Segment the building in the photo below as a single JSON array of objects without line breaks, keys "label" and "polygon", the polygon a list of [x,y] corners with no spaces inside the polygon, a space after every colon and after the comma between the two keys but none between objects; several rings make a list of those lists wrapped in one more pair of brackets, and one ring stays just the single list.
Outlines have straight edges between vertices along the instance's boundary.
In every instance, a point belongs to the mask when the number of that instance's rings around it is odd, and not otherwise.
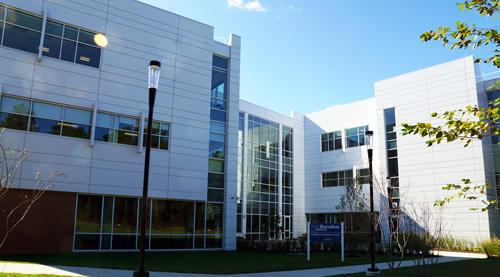
[{"label": "building", "polygon": [[[139,197],[142,193],[144,128],[147,118],[147,67],[149,60],[160,60],[163,65],[154,113],[147,233],[147,248],[152,251],[179,249],[212,249],[235,250],[237,236],[257,239],[298,237],[305,233],[307,220],[335,221],[339,212],[336,207],[347,186],[358,180],[366,184],[368,175],[364,131],[374,130],[374,176],[392,192],[387,200],[377,195],[377,204],[388,202],[396,210],[403,197],[429,206],[443,194],[441,185],[468,177],[475,182],[495,182],[495,173],[500,171],[495,148],[489,139],[472,143],[467,149],[458,144],[444,144],[429,149],[418,137],[401,137],[395,128],[402,123],[430,120],[430,113],[474,104],[487,105],[488,99],[484,92],[493,80],[483,80],[471,56],[375,83],[375,97],[358,102],[335,106],[306,115],[293,112],[288,116],[239,99],[241,37],[231,35],[229,45],[213,40],[213,27],[134,0],[55,1],[51,0],[3,0],[0,4],[0,85],[1,89],[0,124],[4,129],[0,143],[11,150],[28,149],[31,153],[12,182],[12,188],[0,205],[1,210],[9,210],[32,190],[37,169],[45,176],[62,169],[65,175],[51,178],[48,182],[54,184],[36,204],[27,217],[10,236],[0,253],[11,254],[93,251],[133,251],[137,249]],[[447,232],[469,238],[487,238],[499,233],[499,211],[480,213],[469,211],[470,202],[456,201],[442,211]],[[283,232],[275,232],[280,223]]]}]

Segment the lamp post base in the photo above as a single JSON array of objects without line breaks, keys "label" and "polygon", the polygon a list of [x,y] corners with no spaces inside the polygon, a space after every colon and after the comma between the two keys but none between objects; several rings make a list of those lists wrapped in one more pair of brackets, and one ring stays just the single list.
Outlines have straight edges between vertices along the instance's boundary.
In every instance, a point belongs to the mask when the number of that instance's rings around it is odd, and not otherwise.
[{"label": "lamp post base", "polygon": [[133,271],[133,277],[150,277],[150,276],[149,272],[144,271],[144,272],[135,271],[134,273]]},{"label": "lamp post base", "polygon": [[380,274],[380,270],[379,269],[375,267],[376,268],[371,269],[373,268],[369,268],[365,271],[365,275],[367,276],[371,276],[378,275]]}]

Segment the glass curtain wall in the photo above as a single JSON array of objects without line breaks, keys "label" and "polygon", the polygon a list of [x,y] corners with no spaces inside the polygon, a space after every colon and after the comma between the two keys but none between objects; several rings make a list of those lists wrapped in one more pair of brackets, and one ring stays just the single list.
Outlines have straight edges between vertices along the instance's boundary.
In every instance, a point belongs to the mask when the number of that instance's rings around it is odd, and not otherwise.
[{"label": "glass curtain wall", "polygon": [[[138,213],[140,198],[78,194],[77,202],[74,241],[74,249],[78,251],[113,250],[137,250],[139,233],[138,226]],[[220,248],[220,244],[215,239],[212,233],[222,218],[217,218],[216,212],[212,212],[211,217],[205,222],[205,202],[173,200],[149,199],[147,207],[146,249],[189,249]],[[205,229],[205,224],[211,228]]]},{"label": "glass curtain wall", "polygon": [[243,167],[244,137],[244,121],[245,117],[244,113],[239,112],[239,117],[238,141],[238,164],[237,187],[237,233],[242,233],[242,201],[243,195],[242,197],[243,177]]},{"label": "glass curtain wall", "polygon": [[247,172],[248,180],[246,190],[247,203],[246,206],[246,234],[248,239],[267,239],[274,236],[274,232],[269,231],[276,227],[278,215],[278,167],[279,135],[279,125],[264,119],[250,115],[248,115],[248,134],[247,149],[248,161]]},{"label": "glass curtain wall", "polygon": [[228,73],[229,59],[214,55],[213,59],[210,113],[210,126],[209,145],[208,184],[206,214],[206,234],[207,232],[206,243],[207,247],[215,247],[222,248],[223,222],[223,210],[225,191],[225,177],[224,173],[225,169],[225,148],[227,112],[228,78]]}]

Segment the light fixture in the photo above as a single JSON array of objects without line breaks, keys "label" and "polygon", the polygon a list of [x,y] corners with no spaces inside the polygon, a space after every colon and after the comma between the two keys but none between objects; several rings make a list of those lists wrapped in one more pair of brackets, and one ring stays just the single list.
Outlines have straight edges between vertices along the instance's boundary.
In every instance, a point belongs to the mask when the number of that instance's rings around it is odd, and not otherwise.
[{"label": "light fixture", "polygon": [[365,133],[365,134],[367,149],[373,149],[373,131],[367,130]]},{"label": "light fixture", "polygon": [[160,75],[161,63],[158,61],[152,60],[154,61],[150,61],[149,67],[149,71],[148,86],[150,88],[157,89],[158,87]]},{"label": "light fixture", "polygon": [[96,44],[97,45],[101,47],[106,47],[108,45],[108,41],[106,37],[102,34],[98,33],[94,36],[94,41]]}]

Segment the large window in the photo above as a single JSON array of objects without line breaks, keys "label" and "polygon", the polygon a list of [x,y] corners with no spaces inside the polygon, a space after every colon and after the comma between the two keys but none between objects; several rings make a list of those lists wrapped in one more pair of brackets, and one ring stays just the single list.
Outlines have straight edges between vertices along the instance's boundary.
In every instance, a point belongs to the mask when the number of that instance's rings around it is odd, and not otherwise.
[{"label": "large window", "polygon": [[[222,248],[222,239],[223,205],[209,203],[206,211],[206,202],[150,199],[147,204],[146,249],[189,249]],[[77,198],[75,236],[75,250],[138,250],[139,236],[139,209],[140,199],[132,197],[103,196],[79,194]]]},{"label": "large window", "polygon": [[34,132],[65,136],[89,139],[90,135],[91,111],[86,109],[76,108],[69,106],[14,97],[3,95],[1,101],[1,107],[0,126],[13,129],[26,130]]},{"label": "large window", "polygon": [[342,132],[340,131],[336,131],[334,132],[326,133],[321,135],[321,140],[322,152],[323,152],[342,149]]},{"label": "large window", "polygon": [[[100,64],[101,53],[101,49],[94,40],[98,33],[71,26],[49,19],[46,21],[45,35],[42,50],[44,56],[98,68]],[[43,18],[38,15],[23,12],[13,8],[0,5],[0,37],[3,33],[1,44],[5,46],[32,53],[38,54],[41,40]]]},{"label": "large window", "polygon": [[352,185],[353,183],[353,171],[351,170],[347,170],[343,171],[327,172],[322,173],[322,187],[332,187],[341,186]]},{"label": "large window", "polygon": [[369,169],[367,168],[363,168],[365,169],[357,169],[357,171],[356,182],[359,184],[369,184],[370,180],[369,173]]},{"label": "large window", "polygon": [[365,137],[365,131],[369,130],[368,129],[368,126],[364,126],[360,127],[352,128],[346,130],[346,147],[356,147],[361,146],[366,144]]},{"label": "large window", "polygon": [[[6,95],[2,95],[0,107],[0,127],[56,135],[66,136],[86,139],[90,139],[92,111],[87,109],[59,104],[28,99]],[[138,145],[139,125],[139,118],[119,115],[103,112],[98,112],[96,122],[95,133],[94,137],[96,141],[101,141],[132,145]],[[168,150],[170,125],[168,123],[153,120],[152,137],[152,148]],[[147,122],[146,118],[144,134],[146,132]],[[144,135],[144,145],[146,140]]]}]

